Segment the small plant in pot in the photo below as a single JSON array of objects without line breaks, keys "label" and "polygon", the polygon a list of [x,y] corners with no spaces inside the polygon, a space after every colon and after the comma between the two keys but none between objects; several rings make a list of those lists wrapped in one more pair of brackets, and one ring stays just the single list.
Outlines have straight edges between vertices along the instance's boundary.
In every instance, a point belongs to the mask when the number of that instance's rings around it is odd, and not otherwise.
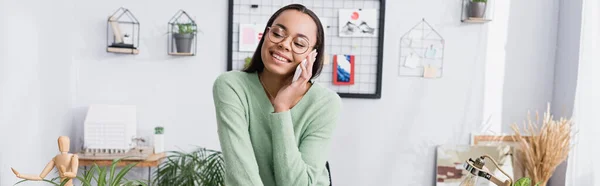
[{"label": "small plant in pot", "polygon": [[487,0],[471,0],[469,6],[469,17],[476,18],[482,18],[484,17],[486,8]]},{"label": "small plant in pot", "polygon": [[201,147],[200,147],[190,152],[176,151],[169,151],[165,161],[160,164],[158,170],[154,174],[153,185],[166,186],[214,186],[224,186],[225,172],[225,166],[222,152]]},{"label": "small plant in pot", "polygon": [[177,24],[178,30],[178,32],[174,33],[173,36],[175,40],[177,52],[180,53],[191,53],[192,43],[197,30],[196,29],[196,25],[195,25],[191,23],[179,23],[181,24]]}]

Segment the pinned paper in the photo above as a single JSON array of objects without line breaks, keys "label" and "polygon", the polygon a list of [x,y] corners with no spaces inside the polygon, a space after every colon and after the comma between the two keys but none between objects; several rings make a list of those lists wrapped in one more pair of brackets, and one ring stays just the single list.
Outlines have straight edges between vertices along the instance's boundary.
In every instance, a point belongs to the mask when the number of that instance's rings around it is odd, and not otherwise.
[{"label": "pinned paper", "polygon": [[437,71],[436,69],[431,67],[431,65],[428,65],[424,67],[424,71],[423,76],[425,78],[435,78],[437,75]]},{"label": "pinned paper", "polygon": [[436,49],[432,47],[434,46],[432,45],[426,49],[424,54],[425,58],[434,58],[436,54]]},{"label": "pinned paper", "polygon": [[239,27],[240,31],[239,32],[239,51],[254,51],[258,45],[263,35],[263,29],[265,28],[264,25],[256,24],[240,24]]},{"label": "pinned paper", "polygon": [[353,55],[334,55],[333,58],[334,67],[333,72],[333,84],[338,85],[353,85],[354,83],[354,78],[355,56]]},{"label": "pinned paper", "polygon": [[337,11],[339,12],[338,32],[340,37],[377,37],[377,28],[379,28],[378,24],[377,13],[377,9],[341,9]]},{"label": "pinned paper", "polygon": [[413,53],[412,53],[406,57],[404,66],[405,66],[409,68],[414,68],[412,69],[419,67],[421,63],[420,59],[421,58]]},{"label": "pinned paper", "polygon": [[255,31],[254,28],[248,27],[243,27],[241,33],[242,31],[242,36],[241,41],[242,39],[242,44],[246,45],[251,44],[253,44],[256,40],[254,36],[255,35]]}]

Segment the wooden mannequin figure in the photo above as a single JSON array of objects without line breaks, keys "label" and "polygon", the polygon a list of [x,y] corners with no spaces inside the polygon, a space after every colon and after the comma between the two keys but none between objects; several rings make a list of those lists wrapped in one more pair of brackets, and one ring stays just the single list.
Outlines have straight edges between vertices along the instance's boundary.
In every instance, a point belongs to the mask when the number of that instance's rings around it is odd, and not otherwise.
[{"label": "wooden mannequin figure", "polygon": [[11,168],[13,172],[18,178],[35,181],[41,181],[48,175],[51,170],[55,167],[59,170],[60,177],[61,182],[66,179],[71,179],[64,186],[73,186],[72,179],[76,177],[77,173],[79,160],[77,155],[69,153],[70,147],[70,141],[69,137],[65,136],[60,136],[58,139],[58,145],[60,153],[53,158],[46,166],[40,174],[41,175],[29,175],[21,174],[13,168]]}]

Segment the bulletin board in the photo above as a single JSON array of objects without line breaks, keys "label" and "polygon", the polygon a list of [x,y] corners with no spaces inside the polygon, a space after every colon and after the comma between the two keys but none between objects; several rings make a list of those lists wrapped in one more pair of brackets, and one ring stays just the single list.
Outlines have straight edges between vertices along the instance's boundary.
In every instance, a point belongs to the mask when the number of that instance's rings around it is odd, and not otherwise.
[{"label": "bulletin board", "polygon": [[252,56],[269,19],[272,14],[285,5],[296,3],[301,4],[312,10],[320,18],[325,30],[325,62],[320,76],[313,80],[337,92],[341,97],[354,98],[377,99],[381,98],[382,84],[382,71],[385,7],[385,0],[229,0],[227,67],[227,71],[238,70],[243,70],[246,63]]},{"label": "bulletin board", "polygon": [[401,37],[400,60],[398,69],[399,76],[404,77],[442,78],[443,72],[443,64],[445,41],[443,37],[424,19],[423,19]]}]

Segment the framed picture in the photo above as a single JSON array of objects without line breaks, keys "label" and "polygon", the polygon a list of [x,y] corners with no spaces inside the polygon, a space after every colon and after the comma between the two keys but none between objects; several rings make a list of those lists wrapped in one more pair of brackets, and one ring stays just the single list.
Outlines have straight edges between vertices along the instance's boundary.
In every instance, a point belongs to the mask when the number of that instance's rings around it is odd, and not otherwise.
[{"label": "framed picture", "polygon": [[[437,147],[436,172],[436,186],[459,186],[469,173],[464,167],[465,162],[469,159],[475,159],[485,154],[496,160],[501,166],[505,164],[504,162],[510,161],[510,156],[508,155],[512,148],[509,147],[499,148],[495,146],[487,146],[477,145],[473,146],[469,145],[442,145]],[[485,166],[489,171],[502,180],[505,180],[498,174],[499,170],[490,162],[487,161]],[[484,179],[478,179],[477,185],[487,185],[491,186],[494,184]],[[501,168],[506,171],[504,167]]]}]

